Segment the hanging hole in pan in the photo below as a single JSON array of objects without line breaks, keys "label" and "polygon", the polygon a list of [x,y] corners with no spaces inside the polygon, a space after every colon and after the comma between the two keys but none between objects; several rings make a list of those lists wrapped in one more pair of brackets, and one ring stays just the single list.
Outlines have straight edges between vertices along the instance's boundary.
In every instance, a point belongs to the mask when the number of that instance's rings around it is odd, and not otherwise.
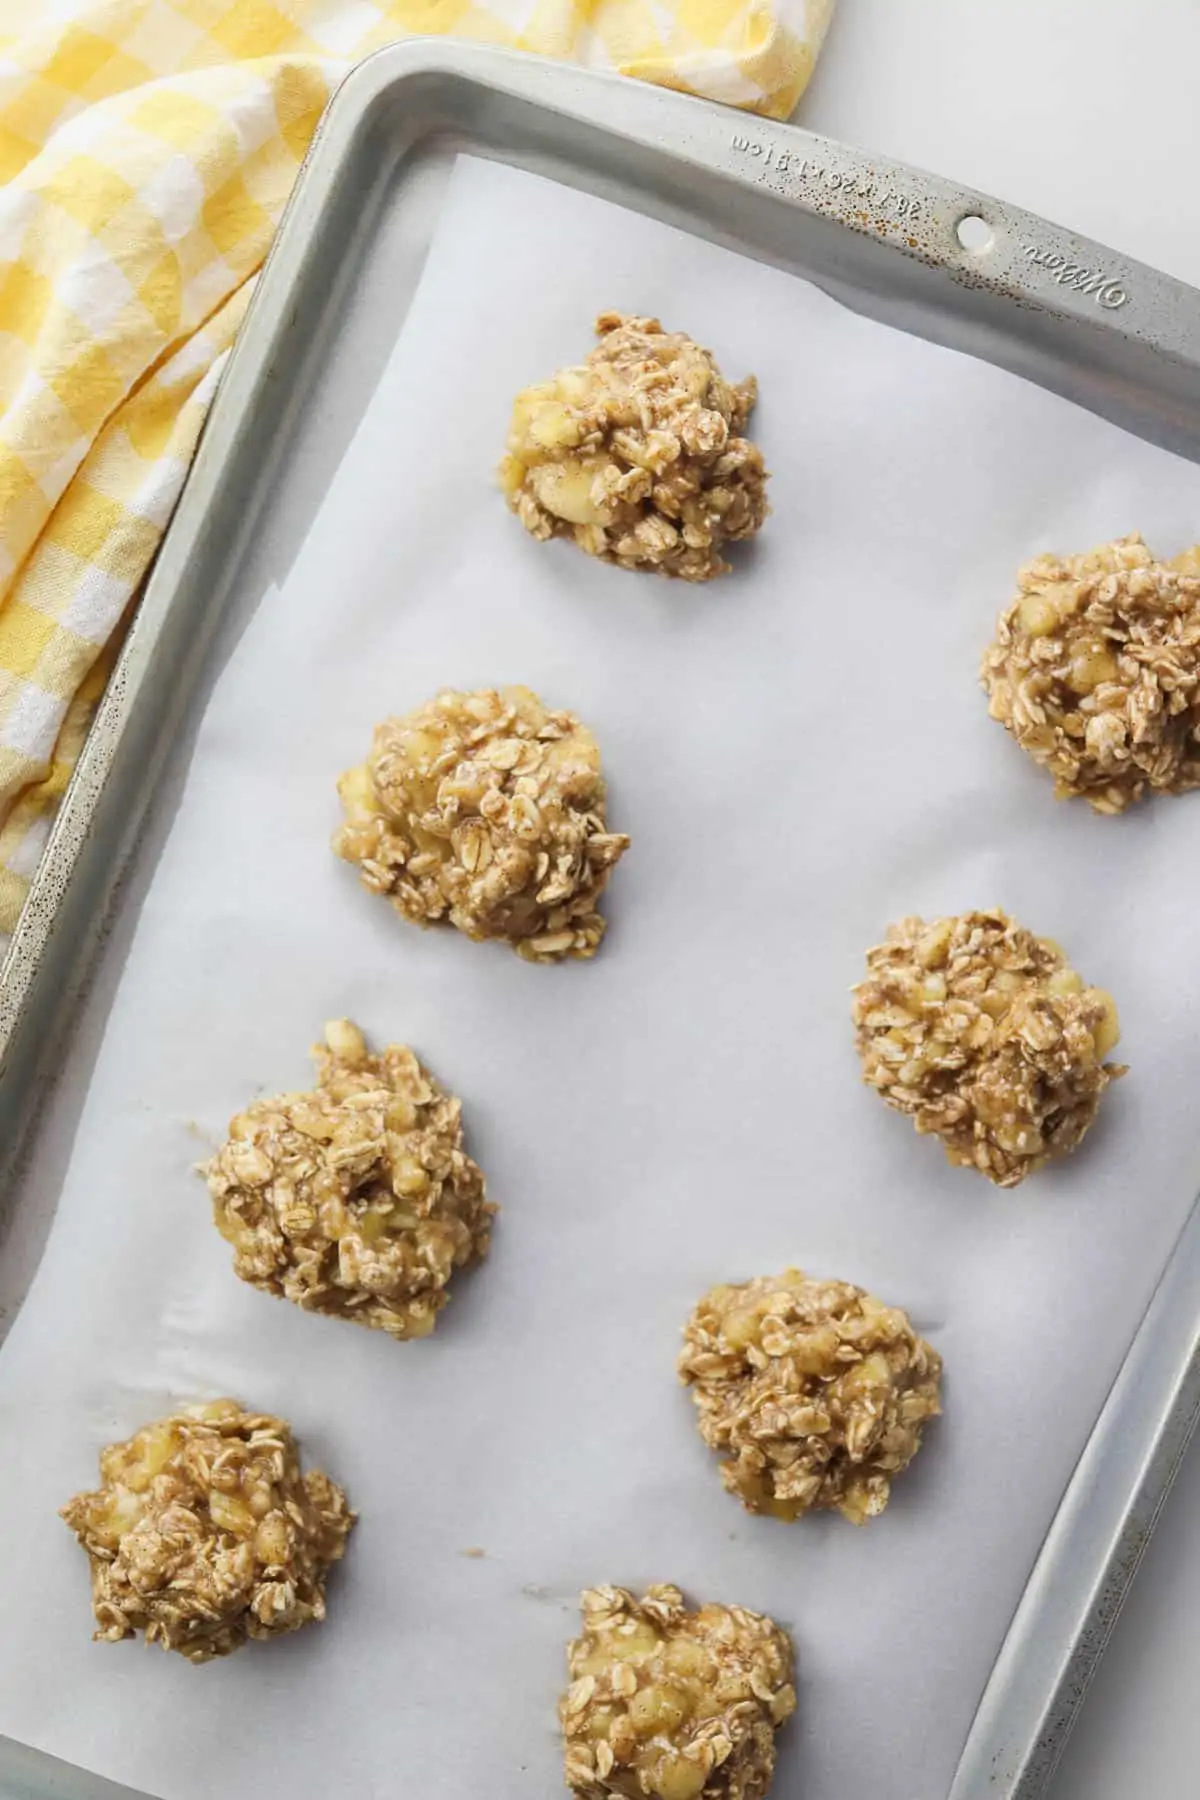
[{"label": "hanging hole in pan", "polygon": [[957,240],[963,249],[974,254],[980,254],[991,248],[994,242],[994,234],[991,226],[984,218],[976,214],[967,214],[959,219],[955,228]]}]

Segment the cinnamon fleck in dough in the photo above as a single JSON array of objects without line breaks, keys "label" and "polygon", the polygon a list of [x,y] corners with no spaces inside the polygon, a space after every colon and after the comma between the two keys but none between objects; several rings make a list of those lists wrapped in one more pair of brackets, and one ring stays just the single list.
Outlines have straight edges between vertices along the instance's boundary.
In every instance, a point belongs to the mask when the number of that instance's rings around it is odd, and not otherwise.
[{"label": "cinnamon fleck in dough", "polygon": [[1062,559],[1047,555],[1019,572],[1017,597],[1001,615],[981,670],[992,717],[1000,721],[1024,750],[1053,776],[1058,797],[1083,796],[1098,814],[1118,814],[1149,793],[1180,794],[1200,784],[1200,546],[1167,563],[1157,561],[1136,533],[1083,555]]},{"label": "cinnamon fleck in dough", "polygon": [[754,536],[768,514],[762,453],[744,435],[757,392],[753,377],[735,385],[724,380],[711,354],[682,333],[666,333],[657,319],[606,313],[595,322],[600,341],[585,362],[517,395],[500,479],[512,509],[534,538],[569,537],[588,553],[630,569],[647,570],[692,581],[704,581],[729,570],[721,552],[726,543]]},{"label": "cinnamon fleck in dough", "polygon": [[773,1620],[742,1608],[708,1604],[689,1612],[678,1587],[662,1584],[650,1587],[640,1601],[624,1589],[603,1585],[582,1594],[583,1634],[568,1647],[571,1684],[560,1703],[567,1785],[580,1800],[607,1800],[613,1796],[655,1800],[761,1800],[770,1787],[776,1760],[775,1734],[796,1708],[791,1640]]},{"label": "cinnamon fleck in dough", "polygon": [[324,1044],[315,1048],[319,1076],[315,1090],[256,1100],[231,1122],[229,1140],[205,1168],[219,1231],[233,1245],[235,1273],[252,1285],[311,1309],[384,1330],[397,1339],[421,1338],[432,1332],[454,1271],[486,1255],[495,1208],[487,1202],[484,1176],[463,1148],[460,1101],[443,1090],[407,1047],[395,1044],[371,1056],[360,1031],[347,1020],[327,1025]]},{"label": "cinnamon fleck in dough", "polygon": [[365,887],[388,898],[400,915],[421,926],[450,924],[474,940],[500,939],[528,961],[546,963],[593,956],[605,931],[598,900],[630,839],[607,828],[606,793],[598,746],[590,731],[570,712],[549,710],[529,689],[518,687],[469,693],[447,690],[409,716],[386,720],[377,728],[368,760],[338,783],[347,821],[333,840],[336,854],[358,865]]},{"label": "cinnamon fleck in dough", "polygon": [[325,1617],[325,1577],[342,1554],[355,1519],[342,1490],[318,1469],[302,1474],[291,1427],[278,1418],[246,1411],[232,1399],[183,1408],[101,1453],[101,1488],[76,1495],[61,1511],[90,1558],[97,1640],[115,1642],[138,1634],[198,1664],[229,1654],[251,1639],[269,1639]]},{"label": "cinnamon fleck in dough", "polygon": [[819,1507],[835,1509],[857,1525],[878,1514],[887,1506],[892,1481],[920,1449],[925,1422],[940,1412],[941,1359],[914,1331],[906,1314],[847,1282],[815,1280],[794,1269],[782,1275],[714,1288],[700,1301],[685,1329],[679,1376],[692,1387],[702,1436],[712,1449],[728,1454],[720,1469],[725,1485],[749,1510],[791,1521]]},{"label": "cinnamon fleck in dough", "polygon": [[912,916],[889,928],[885,941],[867,953],[867,978],[854,990],[853,1015],[864,1077],[891,1106],[911,1116],[918,1132],[939,1135],[950,1163],[975,1168],[999,1187],[1013,1187],[1046,1163],[1075,1149],[1095,1118],[1101,1096],[1125,1067],[1104,1062],[1120,1038],[1116,1005],[1105,989],[1086,986],[1053,939],[1036,937],[997,909],[926,921]]}]

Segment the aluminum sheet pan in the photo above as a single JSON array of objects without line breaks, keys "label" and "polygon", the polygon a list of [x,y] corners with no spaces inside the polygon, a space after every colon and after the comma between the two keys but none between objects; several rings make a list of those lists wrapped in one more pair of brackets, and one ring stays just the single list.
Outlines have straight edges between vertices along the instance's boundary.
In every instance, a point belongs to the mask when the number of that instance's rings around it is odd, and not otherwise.
[{"label": "aluminum sheet pan", "polygon": [[[224,600],[231,614],[220,660],[228,662],[221,685],[235,679],[255,633],[277,627],[279,595],[268,591],[261,618],[252,613],[273,577],[283,588],[307,566],[311,583],[313,546],[306,531],[345,482],[374,396],[385,390],[398,330],[422,272],[431,223],[439,216],[449,161],[456,148],[482,149],[806,275],[862,311],[984,356],[1070,396],[1178,451],[1194,454],[1196,295],[1172,281],[982,198],[909,172],[871,162],[791,129],[748,122],[678,98],[445,44],[408,46],[373,59],[348,82],[318,139],[133,636],[55,837],[51,859],[3,973],[0,987],[2,1141],[10,1162],[9,1186],[16,1194],[20,1144],[37,1151],[6,1246],[3,1298],[13,1311],[34,1260],[66,1166],[72,1224],[79,1223],[81,1180],[86,1183],[87,1142],[71,1157],[70,1144],[91,1067],[96,1070],[88,1105],[93,1114],[113,1092],[110,1039],[120,1042],[121,1019],[141,1015],[142,1007],[118,990],[111,1024],[108,1008],[124,962],[134,971],[149,927],[133,928],[154,913],[157,876],[153,873],[174,804],[186,824],[195,791],[179,756],[153,812],[148,853],[137,865],[123,905],[113,905],[116,879],[158,783],[165,756],[180,731],[196,729],[190,704]],[[961,1756],[946,1762],[947,1736],[924,1728],[891,1734],[886,1754],[871,1732],[862,1732],[862,1760],[852,1730],[837,1734],[837,1708],[848,1704],[846,1681],[834,1679],[838,1658],[825,1658],[826,1640],[833,1643],[839,1588],[852,1614],[863,1603],[861,1586],[852,1604],[848,1597],[867,1572],[886,1583],[894,1604],[904,1581],[915,1574],[924,1529],[934,1529],[934,1515],[923,1510],[948,1502],[941,1483],[980,1439],[978,1421],[947,1421],[945,1441],[930,1449],[911,1479],[912,1498],[865,1541],[817,1529],[795,1551],[778,1535],[729,1514],[723,1495],[697,1486],[694,1505],[704,1508],[705,1530],[736,1533],[733,1549],[714,1543],[705,1557],[692,1543],[677,1552],[688,1585],[711,1588],[715,1579],[731,1596],[776,1607],[795,1628],[808,1672],[802,1740],[788,1750],[777,1791],[842,1795],[838,1780],[856,1785],[865,1778],[874,1791],[895,1792],[896,1800],[926,1800],[943,1790],[955,1759],[954,1800],[986,1793],[1031,1796],[1039,1792],[1140,1546],[1185,1442],[1195,1407],[1194,1265],[1197,1233],[1189,1228],[1164,1277],[1045,1541]],[[910,1180],[932,1196],[922,1204],[926,1255],[906,1263],[896,1244],[851,1249],[865,1241],[870,1208],[835,1229],[819,1223],[819,1212],[797,1212],[803,1233],[786,1226],[788,1207],[775,1198],[753,1230],[744,1220],[732,1247],[716,1238],[690,1248],[679,1271],[665,1257],[667,1241],[656,1240],[661,1261],[649,1273],[671,1273],[673,1302],[652,1315],[655,1343],[666,1318],[672,1329],[690,1290],[715,1275],[718,1253],[759,1266],[799,1257],[837,1271],[888,1284],[890,1297],[906,1300],[950,1354],[962,1325],[945,1304],[953,1255],[976,1235],[999,1230],[1003,1217],[985,1205],[980,1208],[990,1223],[972,1222],[965,1178],[941,1171],[930,1160],[930,1147],[898,1138],[902,1127],[850,1091],[854,1134],[860,1134],[867,1167],[878,1146],[878,1176],[900,1164],[905,1193]],[[1074,516],[1065,490],[1051,494],[1054,503],[1021,524],[1025,532],[1052,532],[1054,541],[1072,545],[1078,532],[1106,535],[1098,501],[1136,507],[1138,524],[1159,535],[1191,529],[1180,518],[1188,511],[1189,470],[1167,476],[1158,454],[1128,443],[1116,457],[1113,435],[1027,393],[1021,401],[1034,409],[1030,445],[1004,447],[1046,457],[1045,480],[1051,485],[1066,431],[1071,445],[1097,445],[1094,480],[1086,497],[1076,495]],[[787,347],[756,284],[746,310],[717,317],[721,266],[697,245],[694,292],[712,293],[711,312],[702,301],[689,309],[687,328],[710,336],[737,373],[747,335],[764,382],[763,433],[781,486],[803,492],[804,440],[799,430],[793,447],[769,396],[789,397],[797,419],[803,417],[803,397],[779,352]],[[1059,900],[1060,885],[1048,868],[1035,879],[1006,879],[1006,895],[954,894],[914,863],[907,877],[908,893],[894,903],[895,867],[876,892],[863,894],[841,953],[830,922],[830,971],[853,978],[849,946],[869,939],[868,924],[907,904],[965,904],[1006,897],[1016,910],[1020,892],[1041,909],[1033,922],[1051,928],[1044,914],[1054,908],[1074,929],[1063,933],[1088,971],[1116,985],[1110,945],[1116,913],[1111,909],[1108,931],[1088,916],[1081,896]],[[446,970],[458,966],[461,944],[430,949],[421,939],[417,965],[425,977],[405,974],[392,1007],[373,997],[369,981],[360,1006],[376,1030],[409,1030],[449,1079],[483,1095],[474,1108],[482,1112],[489,1159],[516,1186],[521,1163],[506,1163],[495,1117],[489,1117],[487,1057],[469,1084],[449,1026],[443,1032],[432,992],[422,998],[422,980],[438,977],[438,1001],[445,997]],[[962,542],[953,546],[948,569],[938,544],[950,536],[943,519],[958,517],[944,492],[928,517],[897,512],[887,493],[887,445],[872,445],[857,419],[861,454],[833,458],[827,474],[844,487],[853,478],[871,518],[871,543],[890,521],[893,537],[924,547],[924,567],[965,582]],[[1132,1268],[1117,1311],[1130,1326],[1091,1357],[1084,1393],[1089,1420],[1097,1411],[1154,1280],[1146,1257],[1160,1243],[1154,1268],[1165,1264],[1172,1209],[1186,1215],[1186,1196],[1195,1188],[1184,1143],[1172,1148],[1161,1184],[1169,1193],[1146,1231],[1136,1234],[1144,1261]],[[613,676],[608,682],[585,665],[588,650],[603,663],[604,647],[564,641],[556,656],[525,642],[525,655],[587,712],[587,695],[610,759],[637,742],[616,698],[638,690]],[[236,1344],[240,1330],[259,1345],[260,1322],[276,1351],[300,1358],[302,1344],[315,1350],[314,1321],[297,1321],[284,1310],[267,1325],[257,1296],[242,1296],[210,1253],[206,1234],[196,1239],[196,1254],[206,1259],[202,1294],[212,1301],[212,1319],[227,1325]],[[667,1571],[648,1565],[651,1550],[675,1539],[668,1518],[639,1489],[639,1532],[646,1543],[635,1553],[632,1536],[599,1531],[591,1540],[591,1555],[636,1557],[638,1566],[627,1570],[592,1568],[587,1556],[589,1538],[581,1522],[574,1552],[563,1564],[555,1600],[565,1600],[570,1586],[602,1574],[649,1580]],[[100,919],[112,919],[112,942],[53,1112],[35,1140],[27,1128],[39,1072],[58,1055],[60,1034],[74,1013],[86,971],[93,966]],[[138,1422],[125,1412],[172,1382],[207,1384],[220,1373],[203,1356],[143,1372],[141,1384],[129,1378],[119,1401],[101,1385],[91,1394],[88,1424],[102,1437],[110,1419],[121,1427]],[[587,595],[622,608],[627,588],[612,572],[563,566],[511,537],[500,519],[498,543],[540,559],[527,565],[531,592],[548,595],[565,583],[583,604]],[[1100,1169],[1078,1158],[1078,1171],[1043,1179],[1058,1186],[1053,1224],[1039,1240],[1057,1244],[1057,1255],[1078,1255],[1070,1246],[1074,1208],[1099,1205]],[[277,1366],[264,1374],[254,1396],[289,1408],[308,1440],[336,1460],[349,1476],[362,1458],[315,1407],[310,1414],[290,1403]],[[257,1079],[299,1080],[295,1031],[310,1032],[305,998],[290,1032],[264,1020],[251,1059]],[[531,329],[522,347],[510,331],[504,382],[514,384],[542,372],[538,354],[568,355],[579,340],[546,336],[546,320],[531,319]],[[971,578],[994,595],[1016,553],[1010,548],[1015,520],[991,521],[992,540],[973,544],[980,568]],[[986,753],[1019,793],[1021,811],[1044,802],[1044,790],[996,731]],[[1,1766],[16,1790],[43,1781],[44,1791],[60,1791],[66,1778],[59,1767],[16,1751]],[[688,1474],[702,1484],[708,1471],[669,1392],[661,1428],[673,1455],[692,1459]],[[808,1568],[807,1557],[824,1565],[824,1609],[801,1605],[778,1559]],[[600,261],[593,282],[644,280],[658,264],[648,246],[624,269],[618,245]],[[987,420],[993,376],[964,364],[956,370],[956,398]],[[971,649],[986,615],[956,620],[947,643],[956,670],[969,669]],[[1082,858],[1115,841],[1089,829],[1093,822],[1060,822],[1060,833]],[[528,1628],[547,1667],[569,1621],[557,1608],[549,1629],[545,1621]],[[980,254],[963,250],[955,226],[963,215],[982,218],[991,231],[989,248]],[[456,1573],[439,1568],[467,1620],[472,1604],[497,1606],[506,1620],[498,1594],[481,1599]],[[402,951],[382,925],[362,917],[363,943],[403,966]],[[480,965],[481,988],[499,1005],[521,972]],[[493,455],[499,391],[492,372],[479,386],[491,409],[480,455],[486,465]],[[503,1264],[481,1276],[463,1312],[482,1305],[489,1281],[507,1305]],[[338,1356],[378,1367],[389,1346],[338,1344]],[[976,878],[990,870],[1012,819],[999,820],[995,842],[979,843]],[[539,1691],[521,1695],[521,1715],[533,1740],[547,1697]],[[1062,1492],[1070,1468],[1070,1433],[1082,1430],[1076,1418],[1048,1460],[1062,1464],[1054,1494]],[[948,1683],[964,1657],[977,1656],[951,1630],[943,1646]],[[920,1581],[910,1588],[907,1607],[891,1613],[886,1626],[894,1641],[906,1617],[919,1609]],[[1138,1046],[1143,1068],[1151,1070],[1146,1039],[1171,1047],[1169,1022],[1157,1021]],[[737,587],[722,588],[696,608],[697,617],[712,619],[712,609],[736,604]],[[369,1591],[373,1575],[347,1575],[350,1619]],[[1150,860],[1164,853],[1161,830],[1145,828],[1134,850]],[[1007,1216],[1033,1234],[1026,1250],[1033,1252],[1042,1209],[1024,1207]],[[1121,1101],[1123,1122],[1113,1127],[1117,1161],[1121,1134],[1137,1129],[1137,1101]],[[504,260],[502,240],[491,263],[462,257],[458,279],[466,280]],[[968,1364],[970,1348],[957,1352],[962,1395],[979,1392]],[[9,1353],[28,1358],[33,1329],[24,1319]],[[663,646],[640,642],[635,633],[646,628],[626,618],[625,626],[650,665]],[[64,1593],[69,1590],[72,1628],[78,1628],[78,1569],[72,1566]],[[617,771],[615,793],[633,807],[637,782]],[[916,592],[923,561],[904,562],[901,584]],[[43,1272],[43,1288],[70,1253],[52,1247]],[[660,595],[640,601],[656,619],[678,605]],[[450,1796],[466,1789],[450,1773],[428,1785]],[[1015,1601],[1031,1554],[1016,1546]],[[769,556],[751,577],[765,595],[772,577]],[[810,325],[818,296],[797,301],[797,318]],[[389,421],[392,432],[422,416],[399,409]],[[218,713],[210,709],[200,727],[198,758]],[[610,955],[612,970],[623,950],[620,912]],[[803,521],[794,524],[797,568],[805,555]],[[402,617],[396,621],[398,670],[407,651]],[[326,575],[329,595],[338,596],[336,549]],[[1027,1304],[1055,1286],[1032,1276]],[[970,1726],[970,1706],[950,1723],[961,1739]],[[771,533],[777,546],[792,542],[781,517]],[[933,354],[896,339],[898,357]],[[320,1006],[340,1008],[327,975]],[[442,660],[454,642],[454,622],[443,625]],[[455,1338],[447,1337],[441,1377],[452,1367]],[[840,1029],[842,995],[822,1029]],[[1122,466],[1110,489],[1103,486],[1108,459]],[[643,1144],[637,1130],[627,1134],[623,1158]],[[552,1750],[543,1742],[535,1753],[539,1777]],[[236,1089],[237,1057],[228,1058],[231,1105]],[[847,1639],[842,1675],[853,1665],[854,1643]],[[795,647],[780,614],[781,649]],[[414,1014],[414,1025],[396,1024],[392,1011]],[[824,952],[813,967],[799,965],[817,983]],[[963,716],[980,703],[963,690]],[[467,1324],[458,1349],[467,1355],[472,1339]],[[419,695],[389,695],[387,705],[403,704]],[[1130,1192],[1130,1176],[1122,1170],[1116,1191]],[[981,475],[989,467],[986,444],[978,450]],[[636,938],[624,940],[624,955],[636,958]],[[1126,899],[1127,910],[1140,902],[1135,882]],[[914,1564],[895,1582],[895,1561]],[[428,568],[414,586],[429,595]],[[936,406],[924,418],[925,429],[938,423]],[[370,1470],[356,1474],[358,1500]],[[894,455],[908,456],[902,438],[893,443]],[[386,430],[373,455],[386,457]],[[813,1040],[803,1054],[823,1060]],[[888,769],[879,767],[878,782],[887,789]],[[520,1787],[515,1770],[499,1780]],[[359,696],[352,712],[360,718],[366,700]],[[575,250],[576,263],[587,255],[587,242]],[[1137,974],[1136,960],[1128,966],[1127,986]],[[864,572],[879,578],[879,558]],[[220,1128],[206,1111],[203,1128]],[[427,1527],[412,1524],[417,1544]],[[464,643],[480,623],[465,624]],[[172,1788],[171,1780],[156,1781],[162,1792]],[[365,483],[371,463],[358,465]]]}]

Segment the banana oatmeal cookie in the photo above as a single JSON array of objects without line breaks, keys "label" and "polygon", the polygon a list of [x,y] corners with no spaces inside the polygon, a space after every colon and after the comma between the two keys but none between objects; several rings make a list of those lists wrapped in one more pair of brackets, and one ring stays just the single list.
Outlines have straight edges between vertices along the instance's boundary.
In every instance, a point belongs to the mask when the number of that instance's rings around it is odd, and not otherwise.
[{"label": "banana oatmeal cookie", "polygon": [[1036,937],[998,909],[927,921],[912,916],[890,927],[884,942],[867,952],[868,977],[854,990],[853,1016],[864,1078],[893,1107],[912,1116],[917,1131],[941,1136],[949,1162],[975,1168],[1000,1187],[1013,1187],[1044,1164],[1075,1149],[1094,1120],[1102,1093],[1126,1069],[1104,1061],[1120,1038],[1116,1005],[1106,990],[1086,986],[1053,939]]},{"label": "banana oatmeal cookie", "polygon": [[440,1087],[407,1046],[393,1045],[371,1056],[359,1029],[344,1019],[327,1025],[324,1044],[314,1048],[319,1076],[314,1090],[255,1100],[231,1121],[229,1141],[205,1167],[217,1227],[234,1248],[234,1271],[249,1284],[302,1306],[384,1330],[397,1339],[421,1338],[432,1332],[454,1271],[486,1255],[495,1208],[486,1199],[484,1175],[463,1149],[461,1102]]},{"label": "banana oatmeal cookie", "polygon": [[753,376],[734,386],[722,377],[711,354],[684,334],[664,332],[658,320],[605,313],[595,323],[601,341],[584,362],[520,393],[514,404],[507,451],[498,473],[511,508],[535,539],[570,536],[583,551],[623,566],[702,582],[729,570],[720,552],[725,543],[754,536],[767,516],[766,475],[760,450],[743,435],[758,392]]},{"label": "banana oatmeal cookie", "polygon": [[582,1800],[649,1796],[661,1800],[761,1800],[769,1788],[775,1765],[775,1733],[796,1709],[793,1654],[789,1636],[769,1618],[741,1608],[709,1604],[688,1612],[678,1587],[652,1585],[640,1601],[624,1589],[602,1585],[581,1595],[583,1634],[568,1647],[571,1684],[560,1704],[567,1786]]},{"label": "banana oatmeal cookie", "polygon": [[340,857],[358,864],[365,887],[388,898],[400,915],[422,926],[448,923],[476,941],[500,938],[528,961],[547,963],[593,956],[606,928],[598,900],[630,839],[606,828],[606,788],[595,738],[570,711],[551,711],[527,688],[468,693],[446,690],[416,712],[378,725],[368,760],[342,777],[339,791],[347,817],[332,846]]},{"label": "banana oatmeal cookie", "polygon": [[991,711],[1029,755],[1054,776],[1058,797],[1082,796],[1100,814],[1118,814],[1148,793],[1179,794],[1200,785],[1200,555],[1195,547],[1170,563],[1156,561],[1137,534],[1065,560],[1048,555],[1019,571],[1017,599],[1002,613],[980,671]]},{"label": "banana oatmeal cookie", "polygon": [[146,1639],[199,1664],[231,1653],[250,1639],[269,1639],[324,1618],[327,1571],[342,1557],[355,1517],[342,1490],[318,1469],[303,1474],[289,1424],[275,1417],[248,1412],[229,1399],[187,1407],[105,1450],[100,1457],[101,1488],[76,1495],[60,1512],[90,1557],[97,1640],[116,1642],[143,1632]]},{"label": "banana oatmeal cookie", "polygon": [[940,1413],[941,1359],[914,1331],[906,1314],[847,1282],[815,1280],[794,1269],[781,1275],[716,1287],[703,1297],[685,1328],[679,1375],[693,1390],[701,1434],[710,1448],[730,1455],[721,1467],[722,1480],[748,1510],[791,1521],[814,1509],[835,1509],[859,1525],[887,1507],[893,1477],[905,1468],[921,1446],[924,1422]]}]

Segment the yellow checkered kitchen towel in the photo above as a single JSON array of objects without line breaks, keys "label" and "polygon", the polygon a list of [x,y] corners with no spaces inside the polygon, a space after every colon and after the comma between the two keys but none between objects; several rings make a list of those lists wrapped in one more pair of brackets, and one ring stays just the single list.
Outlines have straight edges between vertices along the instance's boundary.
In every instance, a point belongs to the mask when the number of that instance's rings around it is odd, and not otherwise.
[{"label": "yellow checkered kitchen towel", "polygon": [[102,685],[125,616],[176,502],[211,397],[305,149],[333,87],[352,61],[406,34],[448,33],[617,70],[781,117],[788,114],[810,75],[834,0],[30,0],[0,0],[0,394],[0,949],[12,931]]}]

